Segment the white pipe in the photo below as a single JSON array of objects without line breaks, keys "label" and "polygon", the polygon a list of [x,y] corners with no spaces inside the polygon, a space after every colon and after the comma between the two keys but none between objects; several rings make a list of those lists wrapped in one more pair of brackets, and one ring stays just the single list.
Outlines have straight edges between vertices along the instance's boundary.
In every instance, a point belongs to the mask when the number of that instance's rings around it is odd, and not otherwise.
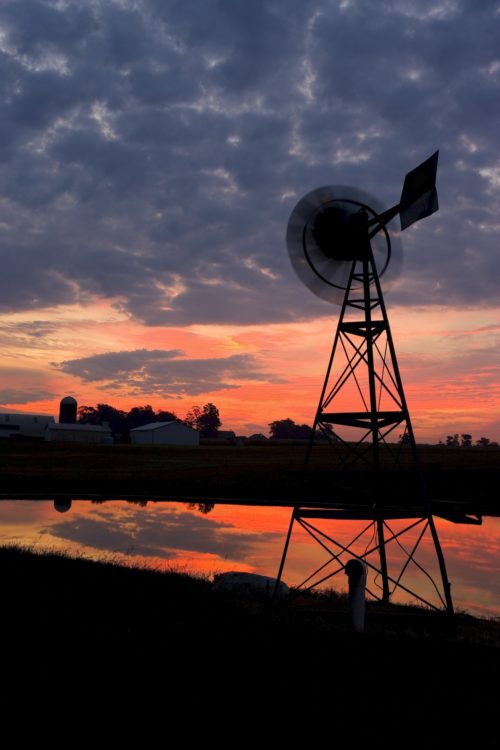
[{"label": "white pipe", "polygon": [[358,559],[350,559],[345,566],[345,572],[348,577],[349,583],[349,609],[351,624],[353,628],[356,632],[364,632],[365,606],[365,595],[367,571],[365,563]]}]

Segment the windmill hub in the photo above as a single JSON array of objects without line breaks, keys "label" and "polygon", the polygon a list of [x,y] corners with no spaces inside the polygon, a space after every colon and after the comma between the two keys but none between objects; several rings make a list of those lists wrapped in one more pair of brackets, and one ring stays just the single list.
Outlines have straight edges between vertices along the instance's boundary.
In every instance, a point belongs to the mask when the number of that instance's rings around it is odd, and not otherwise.
[{"label": "windmill hub", "polygon": [[438,151],[428,159],[406,175],[399,202],[387,210],[370,194],[352,187],[343,185],[328,185],[312,191],[303,197],[294,208],[290,217],[287,230],[287,243],[290,260],[298,276],[311,291],[324,300],[342,304],[348,287],[352,286],[351,272],[359,276],[356,264],[375,263],[378,276],[383,277],[391,261],[391,274],[393,278],[397,275],[401,254],[397,232],[388,233],[387,224],[399,214],[402,231],[438,210],[437,192],[435,187]]},{"label": "windmill hub", "polygon": [[364,261],[369,259],[370,255],[368,216],[365,208],[356,203],[346,200],[334,200],[320,208],[314,215],[312,219],[312,233],[317,246],[326,258],[337,261]]}]

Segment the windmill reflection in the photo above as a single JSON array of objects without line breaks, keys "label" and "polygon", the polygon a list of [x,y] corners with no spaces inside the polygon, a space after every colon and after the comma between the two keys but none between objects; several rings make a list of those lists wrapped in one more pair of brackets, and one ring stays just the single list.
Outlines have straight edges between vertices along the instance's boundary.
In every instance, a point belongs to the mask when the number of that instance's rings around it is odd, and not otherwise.
[{"label": "windmill reflection", "polygon": [[[54,508],[57,512],[64,513],[70,510],[72,506],[72,499],[64,496],[56,496],[53,501]],[[196,510],[205,515],[211,512],[216,505],[213,503],[191,502],[186,504],[190,510]],[[142,507],[146,507],[148,503],[148,500],[127,498],[125,502]],[[90,503],[100,505],[105,503],[115,501],[111,498],[107,499],[103,498],[91,498]]]}]

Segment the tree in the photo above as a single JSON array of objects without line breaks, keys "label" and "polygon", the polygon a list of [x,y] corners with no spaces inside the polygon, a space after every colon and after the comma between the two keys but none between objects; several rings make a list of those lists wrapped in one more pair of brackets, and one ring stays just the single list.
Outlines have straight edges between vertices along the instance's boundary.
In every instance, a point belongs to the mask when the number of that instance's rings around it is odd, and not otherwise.
[{"label": "tree", "polygon": [[271,437],[275,439],[309,439],[312,431],[310,426],[304,424],[302,425],[298,425],[290,418],[279,420],[269,423]]},{"label": "tree", "polygon": [[199,416],[198,423],[200,431],[200,435],[203,437],[213,437],[217,434],[218,430],[221,425],[221,422],[218,409],[213,403],[208,403],[204,405],[201,415]]},{"label": "tree", "polygon": [[471,447],[472,445],[472,435],[468,434],[461,434],[461,447]]},{"label": "tree", "polygon": [[451,447],[459,447],[460,443],[459,442],[459,436],[460,435],[457,434],[453,435],[448,435],[446,439],[446,446]]},{"label": "tree", "polygon": [[489,439],[485,437],[482,437],[476,441],[476,445],[479,447],[489,447],[491,444],[490,439]]},{"label": "tree", "polygon": [[312,430],[310,426],[305,424],[300,425],[295,425],[294,433],[293,437],[296,439],[307,440],[310,438]]},{"label": "tree", "polygon": [[221,424],[219,412],[216,406],[211,403],[207,403],[201,408],[198,406],[193,406],[191,410],[187,413],[184,422],[189,426],[199,431],[201,437],[215,437]]},{"label": "tree", "polygon": [[80,407],[78,411],[79,416],[78,421],[83,424],[101,425],[104,423],[108,423],[113,433],[124,433],[128,432],[127,423],[127,414],[123,411],[115,408],[108,404],[97,404],[97,407],[85,406]]},{"label": "tree", "polygon": [[214,507],[214,503],[188,503],[187,506],[189,509],[196,510],[203,514],[207,514],[211,512]]},{"label": "tree", "polygon": [[87,424],[91,424],[95,425],[99,424],[98,412],[96,408],[91,406],[83,405],[78,408],[78,423]]},{"label": "tree", "polygon": [[184,421],[185,424],[194,429],[199,429],[198,424],[198,420],[202,412],[201,407],[195,405],[186,415]]},{"label": "tree", "polygon": [[176,414],[167,410],[158,410],[155,415],[155,421],[160,422],[180,421]]},{"label": "tree", "polygon": [[[330,444],[343,442],[341,439],[334,431],[333,425],[328,423],[322,423],[317,426],[316,430],[315,439],[317,441],[325,441]],[[311,430],[308,437],[310,437]]]},{"label": "tree", "polygon": [[149,405],[146,406],[134,407],[127,413],[127,425],[130,430],[156,421],[156,417],[153,408]]},{"label": "tree", "polygon": [[276,420],[269,424],[270,432],[272,438],[277,439],[292,439],[293,437],[294,430],[296,426],[295,422],[289,418],[285,418],[287,419]]}]

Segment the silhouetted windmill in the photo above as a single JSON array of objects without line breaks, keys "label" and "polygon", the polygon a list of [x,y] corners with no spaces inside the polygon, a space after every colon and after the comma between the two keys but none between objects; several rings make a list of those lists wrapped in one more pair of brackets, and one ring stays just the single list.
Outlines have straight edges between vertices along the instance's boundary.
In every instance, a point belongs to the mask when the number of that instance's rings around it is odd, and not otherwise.
[{"label": "silhouetted windmill", "polygon": [[[443,592],[432,582],[445,609],[452,614],[453,607],[445,563],[418,459],[416,446],[379,278],[400,258],[398,237],[390,234],[386,225],[399,213],[402,230],[438,210],[436,179],[438,157],[437,153],[406,175],[399,203],[384,212],[376,199],[366,193],[346,186],[328,186],[312,191],[297,204],[288,222],[287,243],[291,262],[300,279],[319,297],[342,305],[305,462],[302,504],[294,508],[278,575],[278,583],[281,578],[294,525],[299,523],[328,553],[329,559],[300,585],[309,589],[344,571],[346,554],[361,559],[382,583],[380,595],[368,589],[373,596],[387,603],[394,590],[398,589],[430,606],[434,605],[403,582],[414,565],[431,578],[415,556],[427,530],[432,538],[440,569]],[[341,543],[319,526],[330,519],[368,520],[367,527],[348,544]],[[324,466],[324,447],[318,462],[314,463],[312,449],[319,439],[333,448],[337,472]],[[397,573],[389,567],[388,544],[400,554]],[[403,546],[402,537],[411,531],[418,532],[409,549]],[[396,428],[402,430],[399,447],[388,439]],[[412,463],[413,472],[398,469],[403,458]],[[404,528],[396,531],[391,527],[392,521],[406,519]],[[316,495],[313,506],[309,494]]]}]

